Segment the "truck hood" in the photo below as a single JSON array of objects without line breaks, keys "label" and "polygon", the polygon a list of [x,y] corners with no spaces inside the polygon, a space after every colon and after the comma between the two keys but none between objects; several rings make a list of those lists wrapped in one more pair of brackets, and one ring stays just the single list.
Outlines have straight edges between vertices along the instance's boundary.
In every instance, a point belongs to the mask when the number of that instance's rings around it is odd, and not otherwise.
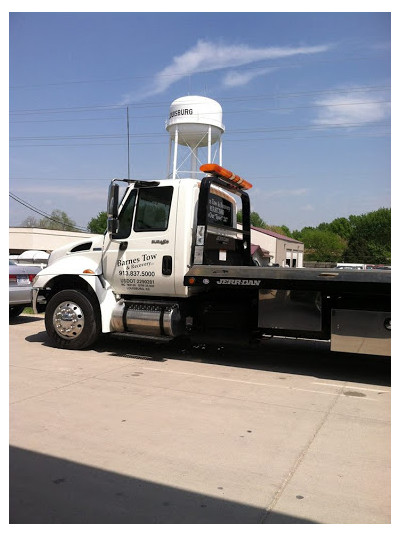
[{"label": "truck hood", "polygon": [[86,273],[91,273],[99,276],[102,272],[102,256],[104,237],[102,234],[92,238],[86,238],[83,240],[70,243],[53,251],[50,256],[47,267],[41,271],[41,275],[73,274]]}]

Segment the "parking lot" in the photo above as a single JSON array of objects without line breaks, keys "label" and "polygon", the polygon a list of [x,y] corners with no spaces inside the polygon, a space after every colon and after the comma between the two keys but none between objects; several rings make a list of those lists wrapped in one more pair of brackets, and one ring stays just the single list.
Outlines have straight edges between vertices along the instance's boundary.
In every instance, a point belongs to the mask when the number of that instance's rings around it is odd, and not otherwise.
[{"label": "parking lot", "polygon": [[56,350],[48,345],[42,316],[24,315],[10,321],[10,523],[268,524],[390,524],[390,359],[330,353],[324,342],[269,340],[254,348],[190,347],[139,342],[123,338],[103,337],[94,349],[83,351]]}]

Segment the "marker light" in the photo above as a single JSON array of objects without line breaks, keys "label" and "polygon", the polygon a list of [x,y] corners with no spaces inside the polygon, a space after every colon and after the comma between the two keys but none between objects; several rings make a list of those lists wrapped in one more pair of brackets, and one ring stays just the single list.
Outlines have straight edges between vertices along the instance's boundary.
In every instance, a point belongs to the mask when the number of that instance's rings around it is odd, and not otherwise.
[{"label": "marker light", "polygon": [[234,183],[238,187],[242,189],[250,189],[252,186],[252,184],[230,171],[216,164],[205,164],[200,167],[201,171],[212,174],[227,180]]}]

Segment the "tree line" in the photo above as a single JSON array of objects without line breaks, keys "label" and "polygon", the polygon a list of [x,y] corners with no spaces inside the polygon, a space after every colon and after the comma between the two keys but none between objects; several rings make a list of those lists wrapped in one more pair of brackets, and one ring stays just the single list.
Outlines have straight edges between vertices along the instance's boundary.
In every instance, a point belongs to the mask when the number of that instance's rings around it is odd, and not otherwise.
[{"label": "tree line", "polygon": [[[391,208],[381,208],[375,211],[360,215],[351,215],[347,218],[343,217],[337,218],[329,223],[324,222],[315,227],[308,226],[301,229],[292,231],[285,225],[278,226],[266,224],[256,211],[251,213],[251,224],[256,227],[267,229],[297,240],[304,243],[305,252],[304,261],[327,262],[340,262],[391,265]],[[239,217],[241,222],[241,213]]]},{"label": "tree line", "polygon": [[[285,225],[268,225],[257,212],[251,212],[251,222],[252,226],[270,230],[304,243],[305,252],[304,261],[327,262],[340,262],[391,265],[391,208],[381,208],[365,214],[337,218],[329,223],[324,222],[315,227],[308,226],[301,229],[292,231]],[[50,218],[43,218],[39,220],[33,217],[29,217],[21,223],[21,227],[35,227],[71,231],[82,231],[70,217],[64,212],[57,209],[50,214]],[[100,212],[97,216],[92,218],[87,225],[87,232],[101,234],[105,232],[107,224],[107,212]],[[238,221],[242,222],[242,215],[240,210],[238,216]]]}]

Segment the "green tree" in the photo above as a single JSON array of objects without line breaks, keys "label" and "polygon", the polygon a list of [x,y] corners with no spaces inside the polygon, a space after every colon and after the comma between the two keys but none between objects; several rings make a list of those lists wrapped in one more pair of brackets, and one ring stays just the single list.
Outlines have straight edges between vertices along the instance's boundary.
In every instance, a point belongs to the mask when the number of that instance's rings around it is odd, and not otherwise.
[{"label": "green tree", "polygon": [[32,216],[27,217],[21,224],[21,227],[34,227],[39,228],[56,230],[75,231],[80,231],[76,226],[76,224],[65,212],[58,209],[54,209],[51,213],[49,217],[44,217],[39,220]]},{"label": "green tree", "polygon": [[332,232],[338,235],[347,240],[350,238],[352,231],[353,227],[352,222],[348,219],[344,217],[339,217],[341,218],[337,218],[330,223],[322,223],[318,225],[317,229],[319,230]]},{"label": "green tree", "polygon": [[342,238],[334,233],[317,229],[305,228],[298,239],[304,242],[305,252],[305,261],[330,262],[339,262],[342,258],[347,245],[346,241]]},{"label": "green tree", "polygon": [[64,211],[58,209],[54,209],[51,213],[49,218],[45,217],[39,220],[39,228],[48,229],[70,231],[78,231],[76,224]]},{"label": "green tree", "polygon": [[103,212],[99,212],[98,215],[90,220],[87,225],[88,230],[92,233],[102,234],[106,231],[107,227],[107,214],[104,210]]},{"label": "green tree", "polygon": [[387,208],[380,208],[378,210],[358,216],[350,216],[349,219],[352,225],[352,230],[344,256],[345,262],[355,262],[371,264],[391,264],[391,210]]},{"label": "green tree", "polygon": [[292,235],[290,229],[285,225],[281,225],[280,228],[282,232],[281,234],[285,235],[286,236],[291,237]]},{"label": "green tree", "polygon": [[[261,217],[257,212],[253,211],[252,211],[250,215],[250,219],[251,225],[255,227],[264,228],[264,229],[268,227],[264,220]],[[240,209],[237,214],[237,221],[242,224],[242,212]]]},{"label": "green tree", "polygon": [[20,225],[21,227],[32,228],[37,228],[39,225],[39,221],[33,216],[28,216]]},{"label": "green tree", "polygon": [[293,230],[291,233],[291,237],[295,239],[296,240],[302,241],[302,231],[297,230]]},{"label": "green tree", "polygon": [[284,225],[280,226],[274,225],[266,225],[266,227],[265,228],[274,232],[285,236],[290,237],[292,236],[291,233],[290,229],[286,226]]}]

